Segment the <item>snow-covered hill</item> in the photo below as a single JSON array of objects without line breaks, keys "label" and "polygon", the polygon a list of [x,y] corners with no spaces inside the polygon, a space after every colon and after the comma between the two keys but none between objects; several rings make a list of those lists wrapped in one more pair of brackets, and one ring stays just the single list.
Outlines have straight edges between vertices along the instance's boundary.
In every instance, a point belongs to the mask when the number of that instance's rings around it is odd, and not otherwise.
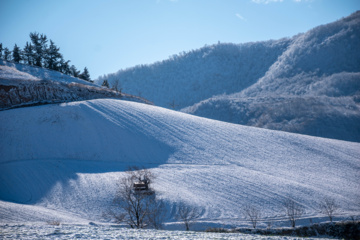
[{"label": "snow-covered hill", "polygon": [[49,221],[72,222],[104,221],[102,215],[112,203],[118,180],[128,166],[137,165],[149,167],[157,176],[154,186],[166,203],[169,211],[166,219],[169,228],[181,228],[174,218],[176,206],[181,202],[203,209],[200,220],[202,227],[226,225],[237,226],[246,224],[240,209],[250,203],[263,211],[263,221],[276,221],[285,220],[280,206],[285,197],[291,196],[306,208],[303,224],[309,224],[307,218],[315,219],[325,216],[318,214],[318,204],[325,197],[334,198],[341,206],[337,216],[359,215],[360,181],[360,144],[238,125],[202,118],[145,104],[111,99],[95,100],[48,105],[0,111],[0,222],[5,223],[16,221]]},{"label": "snow-covered hill", "polygon": [[141,102],[150,104],[150,102],[142,98],[104,88],[90,82],[61,73],[60,72],[23,64],[18,64],[5,61],[0,59],[0,110],[19,107],[43,104],[64,102],[103,98],[114,98],[133,101]]},{"label": "snow-covered hill", "polygon": [[99,79],[119,80],[124,91],[134,94],[138,94],[163,107],[179,109],[187,113],[234,123],[331,138],[360,142],[360,11],[335,22],[317,27],[305,33],[297,35],[289,39],[245,44],[220,44],[204,47],[200,49],[174,56],[167,60],[150,65],[140,66],[106,75]]}]

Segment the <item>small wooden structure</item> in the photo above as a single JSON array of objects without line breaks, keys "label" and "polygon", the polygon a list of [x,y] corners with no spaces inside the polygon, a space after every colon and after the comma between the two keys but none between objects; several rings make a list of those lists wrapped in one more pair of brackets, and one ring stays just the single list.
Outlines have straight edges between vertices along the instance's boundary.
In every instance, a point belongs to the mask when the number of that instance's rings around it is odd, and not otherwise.
[{"label": "small wooden structure", "polygon": [[149,181],[146,179],[142,180],[138,180],[140,181],[134,183],[133,186],[134,190],[137,191],[145,191],[149,189]]}]

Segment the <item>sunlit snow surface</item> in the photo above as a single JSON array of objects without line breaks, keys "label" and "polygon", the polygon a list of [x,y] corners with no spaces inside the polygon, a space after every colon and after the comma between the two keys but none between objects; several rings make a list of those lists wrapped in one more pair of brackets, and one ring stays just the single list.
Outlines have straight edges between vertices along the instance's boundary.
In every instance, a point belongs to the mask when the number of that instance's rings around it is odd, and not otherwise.
[{"label": "sunlit snow surface", "polygon": [[183,229],[183,225],[174,218],[179,202],[202,208],[202,214],[195,229],[205,229],[210,226],[248,226],[241,211],[245,204],[253,204],[263,212],[260,227],[266,227],[265,221],[284,222],[282,203],[287,196],[292,197],[307,209],[300,224],[309,224],[309,218],[316,219],[325,217],[317,211],[323,197],[332,197],[341,205],[337,217],[359,215],[360,144],[255,128],[215,121],[148,105],[118,100],[103,99],[9,110],[0,112],[0,223],[59,221],[63,223],[74,223],[94,221],[107,221],[102,216],[110,207],[116,192],[117,182],[128,166],[135,165],[149,167],[157,177],[153,185],[159,196],[165,201],[168,211],[165,221],[167,229]]},{"label": "sunlit snow surface", "polygon": [[[58,226],[39,224],[34,224],[30,225],[26,224],[21,224],[19,225],[0,225],[0,238],[3,239],[80,239],[125,239],[123,240],[132,239],[142,240],[155,239],[187,239],[191,240],[216,239],[221,239],[225,240],[236,239],[253,240],[257,239],[262,240],[268,239],[275,240],[283,240],[302,239],[304,238],[284,237],[274,237],[255,235],[247,235],[239,233],[213,233],[177,231],[151,230],[137,230],[125,228],[120,228],[108,225],[99,225],[95,226],[85,225],[62,225]],[[313,238],[305,238],[309,240]],[[320,239],[326,240],[324,237]]]}]

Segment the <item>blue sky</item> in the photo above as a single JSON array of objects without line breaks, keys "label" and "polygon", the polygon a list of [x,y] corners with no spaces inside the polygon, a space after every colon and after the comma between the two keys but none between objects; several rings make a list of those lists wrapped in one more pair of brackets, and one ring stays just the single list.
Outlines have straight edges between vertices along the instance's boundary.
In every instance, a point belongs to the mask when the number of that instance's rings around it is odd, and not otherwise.
[{"label": "blue sky", "polygon": [[70,60],[80,71],[87,66],[93,79],[101,75],[113,72],[140,64],[146,64],[166,59],[171,55],[220,42],[242,43],[289,37],[308,30],[319,25],[329,23],[347,16],[360,9],[360,0],[355,0],[0,0],[0,43],[12,50],[15,43],[22,48],[29,40],[29,32],[35,32],[44,33],[58,45],[66,60]]}]

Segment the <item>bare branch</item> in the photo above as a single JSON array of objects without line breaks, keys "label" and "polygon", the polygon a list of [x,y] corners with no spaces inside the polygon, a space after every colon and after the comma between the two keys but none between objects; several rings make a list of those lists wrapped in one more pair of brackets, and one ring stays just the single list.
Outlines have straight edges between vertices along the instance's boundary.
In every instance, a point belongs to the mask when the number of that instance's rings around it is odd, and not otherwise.
[{"label": "bare branch", "polygon": [[259,209],[254,207],[255,206],[247,205],[246,204],[243,211],[246,219],[250,220],[250,222],[252,223],[254,230],[256,227],[257,223],[261,216],[261,213]]},{"label": "bare branch", "polygon": [[331,222],[332,222],[334,214],[337,211],[339,207],[333,198],[327,197],[325,197],[321,203],[319,205],[320,212],[328,216],[330,221]]}]

